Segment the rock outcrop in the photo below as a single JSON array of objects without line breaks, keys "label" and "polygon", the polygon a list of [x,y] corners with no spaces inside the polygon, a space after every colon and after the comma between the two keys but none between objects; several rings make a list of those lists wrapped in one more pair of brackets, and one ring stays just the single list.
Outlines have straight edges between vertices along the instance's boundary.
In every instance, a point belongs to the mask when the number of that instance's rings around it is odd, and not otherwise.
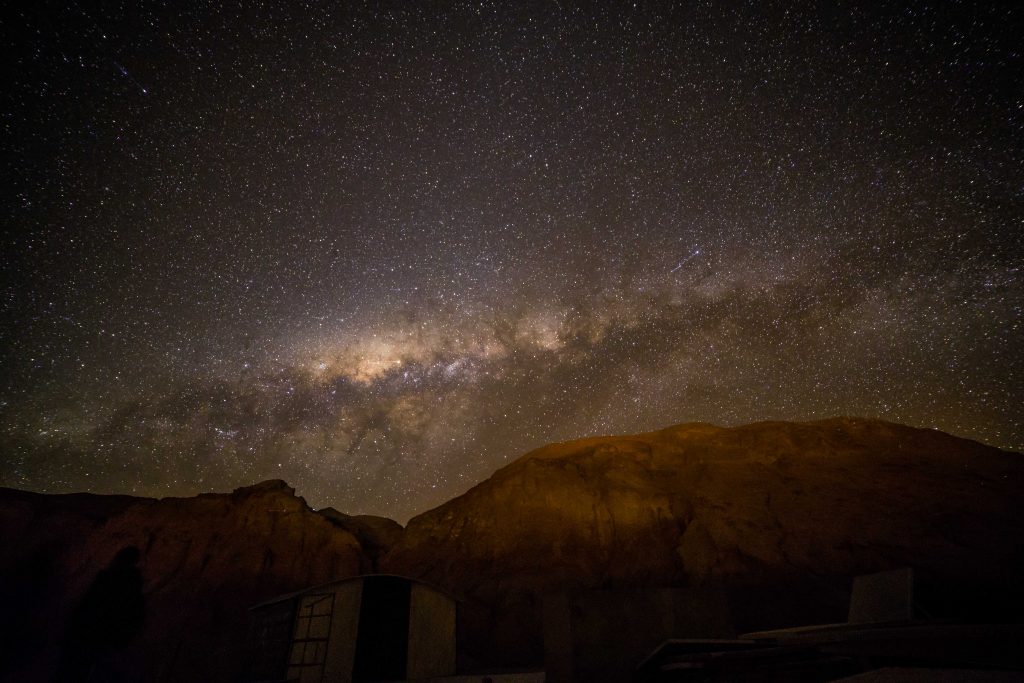
[{"label": "rock outcrop", "polygon": [[[0,491],[0,535],[4,540],[0,567],[6,616],[4,626],[4,668],[13,680],[49,680],[61,659],[74,611],[97,576],[124,548],[137,547],[144,614],[140,631],[103,664],[128,680],[234,681],[244,665],[248,607],[279,594],[346,576],[372,571],[372,558],[386,545],[388,534],[370,534],[373,524],[328,518],[311,510],[283,481],[269,481],[226,494],[205,494],[192,498],[145,499],[116,496],[48,496],[8,490]],[[359,538],[373,538],[373,548],[364,547]]]},{"label": "rock outcrop", "polygon": [[551,445],[525,455],[463,495],[400,526],[385,518],[347,515],[330,508],[315,512],[283,482],[272,481],[226,493],[160,500],[83,494],[50,496],[0,489],[0,603],[6,608],[0,638],[0,678],[30,681],[49,680],[65,653],[65,637],[97,576],[120,556],[120,576],[131,576],[135,554],[144,614],[140,631],[107,662],[127,680],[235,680],[244,664],[248,607],[276,595],[351,575],[379,571],[421,578],[460,596],[460,650],[479,664],[540,664],[543,596],[593,588],[684,588],[727,597],[731,619],[740,630],[844,619],[852,575],[908,565],[916,569],[923,601],[933,616],[968,614],[980,605],[1024,610],[1019,579],[1024,568],[1024,508],[1017,500],[1024,484],[1024,456],[933,431],[862,419],[836,419],[809,423],[763,423],[731,428],[694,423],[636,436],[595,438]]},{"label": "rock outcrop", "polygon": [[914,566],[934,612],[956,611],[979,592],[1014,589],[1024,565],[1024,511],[1018,499],[1024,479],[1024,457],[938,432],[861,419],[835,419],[809,423],[762,423],[727,429],[705,424],[682,425],[643,435],[587,439],[551,445],[523,456],[465,494],[410,521],[403,536],[381,563],[388,572],[418,576],[466,598],[464,641],[479,658],[509,664],[541,661],[540,597],[549,592],[600,587],[671,586],[727,586],[740,629],[844,619],[851,575],[901,566]]},{"label": "rock outcrop", "polygon": [[402,526],[393,520],[384,517],[369,515],[348,515],[330,507],[318,510],[319,514],[346,531],[355,535],[371,564],[375,567],[381,555],[392,547],[399,539],[403,531]]}]

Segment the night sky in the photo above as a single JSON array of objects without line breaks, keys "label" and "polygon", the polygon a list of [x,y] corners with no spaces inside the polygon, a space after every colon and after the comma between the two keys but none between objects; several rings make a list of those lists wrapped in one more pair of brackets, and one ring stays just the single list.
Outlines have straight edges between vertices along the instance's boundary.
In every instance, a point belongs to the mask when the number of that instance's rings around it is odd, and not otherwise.
[{"label": "night sky", "polygon": [[789,2],[613,4],[582,10],[563,0],[540,3],[109,3],[48,3],[2,11],[5,58],[2,115],[5,175],[0,344],[0,485],[47,492],[86,491],[160,496],[222,491],[270,478],[285,478],[313,505],[405,519],[462,492],[526,450],[554,441],[702,421],[724,425],[858,415],[941,429],[1003,448],[1024,449],[1024,58],[1024,11],[1009,3],[830,3],[794,10]]}]

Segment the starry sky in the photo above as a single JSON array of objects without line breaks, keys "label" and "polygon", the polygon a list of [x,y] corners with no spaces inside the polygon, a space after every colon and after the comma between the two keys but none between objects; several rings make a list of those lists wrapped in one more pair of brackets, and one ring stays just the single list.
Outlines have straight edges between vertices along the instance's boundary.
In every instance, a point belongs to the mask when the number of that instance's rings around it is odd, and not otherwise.
[{"label": "starry sky", "polygon": [[5,59],[2,116],[6,186],[0,251],[0,485],[40,491],[188,495],[283,477],[315,506],[406,519],[464,491],[525,451],[552,441],[701,421],[725,425],[859,415],[936,428],[1005,448],[1024,450],[1024,171],[1024,11],[1010,3],[745,2],[611,3],[583,7],[570,2],[338,2],[57,3],[3,9]]}]

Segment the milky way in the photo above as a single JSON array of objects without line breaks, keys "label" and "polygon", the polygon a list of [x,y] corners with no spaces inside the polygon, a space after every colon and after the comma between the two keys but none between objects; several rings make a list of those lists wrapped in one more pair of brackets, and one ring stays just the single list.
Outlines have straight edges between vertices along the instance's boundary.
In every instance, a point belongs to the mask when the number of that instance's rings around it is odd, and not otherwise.
[{"label": "milky way", "polygon": [[407,518],[467,489],[522,452],[551,441],[700,421],[728,425],[768,419],[806,420],[850,413],[937,428],[1006,448],[1024,449],[1024,272],[1024,106],[1023,13],[1009,4],[911,3],[889,9],[872,2],[791,9],[790,3],[640,4],[579,11],[566,3],[284,3],[255,5],[134,4],[103,10],[44,3],[4,18],[6,43],[14,48],[2,96],[8,184],[2,248],[3,326],[0,335],[0,485],[43,491],[186,495],[283,477],[314,505]]}]

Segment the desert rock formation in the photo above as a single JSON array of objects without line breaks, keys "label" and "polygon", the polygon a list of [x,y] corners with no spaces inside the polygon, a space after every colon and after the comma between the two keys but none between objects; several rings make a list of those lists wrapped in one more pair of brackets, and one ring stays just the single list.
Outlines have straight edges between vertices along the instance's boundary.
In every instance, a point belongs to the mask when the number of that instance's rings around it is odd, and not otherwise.
[{"label": "desert rock formation", "polygon": [[934,612],[958,612],[952,592],[969,601],[971,592],[991,592],[1013,586],[1024,565],[1024,510],[1017,499],[1024,483],[1024,457],[946,434],[878,421],[842,418],[809,423],[761,423],[733,428],[691,423],[636,436],[594,438],[550,445],[523,456],[464,494],[410,521],[403,536],[382,563],[387,570],[421,577],[466,597],[472,624],[463,634],[484,656],[513,663],[539,660],[541,597],[549,592],[605,587],[725,585],[731,589],[737,628],[762,628],[818,620],[843,620],[851,575],[902,566],[914,566]]}]

